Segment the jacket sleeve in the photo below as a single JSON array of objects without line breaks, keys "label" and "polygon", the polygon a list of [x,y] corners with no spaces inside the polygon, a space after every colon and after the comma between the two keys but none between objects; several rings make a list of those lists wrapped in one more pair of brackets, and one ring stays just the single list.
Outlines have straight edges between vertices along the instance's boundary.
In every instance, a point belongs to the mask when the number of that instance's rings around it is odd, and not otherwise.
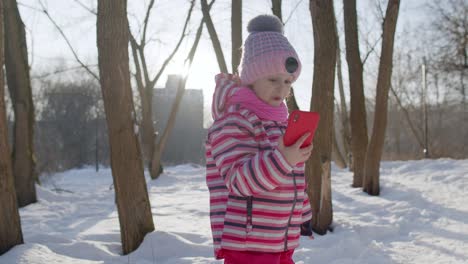
[{"label": "jacket sleeve", "polygon": [[273,190],[289,180],[286,175],[291,172],[293,168],[286,160],[277,148],[269,148],[261,149],[256,137],[255,132],[254,125],[241,114],[232,113],[222,119],[217,121],[213,126],[210,133],[209,138],[213,158],[226,186],[231,193],[240,196],[250,196]]}]

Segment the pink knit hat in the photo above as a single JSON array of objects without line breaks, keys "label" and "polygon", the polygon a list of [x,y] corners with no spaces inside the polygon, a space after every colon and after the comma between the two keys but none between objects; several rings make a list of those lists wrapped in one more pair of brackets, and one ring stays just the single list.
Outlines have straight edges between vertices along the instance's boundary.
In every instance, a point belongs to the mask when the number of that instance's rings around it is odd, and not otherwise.
[{"label": "pink knit hat", "polygon": [[271,75],[281,73],[292,74],[294,82],[298,77],[301,71],[301,63],[296,52],[283,33],[283,27],[282,23],[276,16],[268,15],[261,15],[252,19],[249,23],[247,29],[250,34],[245,41],[243,49],[243,54],[241,62],[239,66],[239,73],[241,81],[243,85],[250,85],[258,79]]}]

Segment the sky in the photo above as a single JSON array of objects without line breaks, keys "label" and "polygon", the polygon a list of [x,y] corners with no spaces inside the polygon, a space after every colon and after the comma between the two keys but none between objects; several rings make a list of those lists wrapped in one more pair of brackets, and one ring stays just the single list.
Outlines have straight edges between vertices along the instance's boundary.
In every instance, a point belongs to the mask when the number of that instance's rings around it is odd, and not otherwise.
[{"label": "sky", "polygon": [[[41,178],[42,185],[37,187],[38,202],[19,210],[25,244],[19,245],[0,256],[0,264],[56,264],[60,263],[81,264],[222,264],[214,259],[209,219],[209,196],[204,177],[205,169],[199,165],[185,164],[167,168],[158,180],[151,180],[148,174],[146,178],[153,218],[156,230],[146,235],[139,249],[128,255],[122,257],[118,216],[116,211],[111,172],[110,168],[101,168],[97,173],[93,167],[71,170]],[[302,237],[293,257],[297,264],[323,263],[336,264],[351,264],[370,263],[374,264],[445,263],[468,264],[468,202],[466,196],[468,189],[468,160],[441,159],[382,163],[380,180],[381,196],[369,196],[357,188],[351,188],[352,172],[332,166],[333,232],[322,236],[315,234],[314,239]]]},{"label": "sky", "polygon": [[[93,0],[19,0],[20,10],[27,32],[30,62],[32,66],[32,76],[39,76],[61,67],[72,68],[78,65],[63,38],[44,14],[40,3],[43,3],[51,16],[60,26],[69,39],[81,60],[90,65],[97,72],[97,56],[95,23],[96,17],[78,3],[95,8],[97,2]],[[309,109],[313,74],[313,44],[311,19],[308,5],[310,1],[300,0],[283,0],[283,18],[285,22],[285,35],[296,49],[303,64],[303,69],[300,77],[294,85],[300,109]],[[151,41],[147,48],[146,55],[153,77],[178,40],[189,6],[189,0],[157,0],[150,19],[148,34]],[[205,97],[205,108],[209,108],[214,87],[214,77],[220,70],[206,29],[205,29],[188,79],[187,88],[202,89]],[[230,68],[230,0],[217,0],[211,13],[223,50],[226,61]],[[376,4],[378,0],[364,0],[358,1],[358,10],[360,33],[371,41],[377,39],[381,32]],[[411,1],[402,1],[397,29],[400,33],[405,28],[417,27],[430,16],[426,5],[432,0],[413,0]],[[183,43],[173,62],[166,69],[165,74],[180,74],[183,70],[183,61],[193,41],[201,16],[201,11],[198,1],[189,26],[189,35]],[[271,13],[271,0],[243,1],[243,39],[248,35],[245,28],[248,21],[258,14]],[[144,16],[145,9],[149,1],[128,1],[128,16],[132,31],[137,35]],[[366,79],[370,87],[375,86],[375,76],[377,55],[372,55],[369,64],[370,75]],[[339,31],[343,32],[342,1],[334,1]],[[342,53],[343,74],[347,83],[347,71],[344,53]],[[163,87],[168,76],[164,74],[156,86]],[[344,38],[341,34],[342,49],[344,50]],[[373,87],[365,95],[372,96]],[[178,15],[170,15],[175,11]],[[365,48],[360,55],[366,53]],[[66,78],[62,75],[58,78]]]}]

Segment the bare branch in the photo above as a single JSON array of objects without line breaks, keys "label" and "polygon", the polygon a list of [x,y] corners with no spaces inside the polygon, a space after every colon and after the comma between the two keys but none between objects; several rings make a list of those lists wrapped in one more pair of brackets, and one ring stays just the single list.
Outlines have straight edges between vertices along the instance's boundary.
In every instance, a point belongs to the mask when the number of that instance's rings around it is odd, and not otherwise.
[{"label": "bare branch", "polygon": [[291,18],[294,13],[298,7],[303,1],[304,0],[299,0],[301,1],[298,1],[293,9],[287,18],[284,22],[283,24],[286,25]]},{"label": "bare branch", "polygon": [[401,101],[394,89],[392,85],[390,85],[390,90],[395,98],[397,102],[397,103],[402,110],[404,114],[406,120],[409,126],[419,145],[423,148],[424,148],[424,145],[421,139],[421,138],[416,130],[410,117],[409,114],[408,110],[405,108],[401,102]]},{"label": "bare branch", "polygon": [[44,11],[36,7],[29,5],[19,2],[18,1],[18,5],[21,6],[34,10],[39,12],[43,12]]},{"label": "bare branch", "polygon": [[138,47],[138,51],[141,62],[141,63],[143,70],[143,75],[145,80],[145,84],[149,84],[150,82],[149,74],[148,69],[147,63],[146,60],[144,53],[144,44],[142,43],[140,43]]},{"label": "bare branch", "polygon": [[132,34],[128,34],[130,35],[130,40],[132,51],[135,67],[136,68],[135,77],[137,82],[137,86],[140,94],[140,96],[144,96],[144,86],[143,81],[141,76],[141,72],[140,63],[138,59],[138,45],[135,39]]},{"label": "bare branch", "polygon": [[[141,82],[142,86],[143,84],[141,74],[144,78],[144,84],[146,88],[151,82],[149,75],[148,68],[144,52],[146,44],[147,44],[146,39],[147,29],[149,22],[149,17],[155,1],[151,0],[146,11],[145,18],[143,24],[143,30],[141,34],[140,43],[137,43],[135,37],[129,28],[130,41],[132,46],[132,50],[134,58],[135,66],[138,67],[136,75],[137,77],[137,82]],[[130,14],[132,17],[133,15],[138,22],[137,16]],[[141,26],[140,24],[139,29],[141,33]],[[138,59],[139,56],[139,61]],[[138,87],[141,88],[143,87]]]},{"label": "bare branch", "polygon": [[178,50],[182,42],[186,35],[186,31],[195,5],[195,0],[192,0],[191,3],[185,23],[180,37],[178,42],[176,46],[172,52],[166,59],[163,64],[161,68],[155,77],[151,82],[152,85],[149,86],[154,86],[157,82],[167,66],[174,56]]},{"label": "bare branch", "polygon": [[[155,145],[154,150],[153,158],[151,162],[152,166],[151,167],[152,172],[151,173],[155,178],[159,176],[160,172],[161,165],[160,161],[162,153],[165,148],[166,143],[171,132],[175,124],[176,117],[183,95],[185,91],[185,87],[188,76],[184,76],[182,80],[181,79],[177,88],[176,95],[168,120],[166,123],[165,128],[158,142],[154,142]],[[202,18],[201,22],[197,31],[197,34],[191,49],[188,55],[185,60],[186,64],[188,70],[190,70],[195,54],[198,45],[200,40],[204,22],[204,18]],[[214,2],[216,0],[212,0],[207,8],[209,10]]]},{"label": "bare branch", "polygon": [[[60,74],[66,72],[78,70],[84,68],[81,66],[74,66],[76,67],[64,68],[66,69],[61,69],[51,72],[42,75],[32,76],[31,79],[35,79],[38,80],[43,79],[56,74]],[[88,67],[97,67],[99,66],[95,64],[93,65],[85,65]]]},{"label": "bare branch", "polygon": [[[372,53],[376,50],[375,49],[380,41],[381,41],[382,37],[382,35],[380,35],[380,37],[376,40],[374,44],[370,45],[370,51],[369,49],[365,56],[362,62],[363,65],[365,65],[365,63],[370,55]],[[366,42],[369,47],[369,43],[366,38]]]},{"label": "bare branch", "polygon": [[[189,54],[184,62],[185,62],[186,65],[191,57],[193,61],[194,56],[200,40],[203,28],[203,23],[204,25],[205,20],[203,17],[202,19],[197,30],[196,37],[193,45],[189,53]],[[208,11],[210,11],[213,4],[214,4],[215,0],[211,0],[211,1],[208,6]]]},{"label": "bare branch", "polygon": [[142,35],[140,44],[143,46],[145,45],[146,39],[147,28],[149,21],[149,17],[155,1],[153,0],[151,0],[151,1],[148,7],[143,24],[143,26],[144,26]]},{"label": "bare branch", "polygon": [[217,34],[209,11],[208,8],[207,0],[201,0],[202,11],[205,23],[206,26],[215,52],[219,66],[221,72],[227,73],[228,71],[227,67],[220,42]]},{"label": "bare branch", "polygon": [[89,7],[84,4],[79,0],[74,0],[76,3],[86,10],[92,14],[97,16],[97,12],[96,10]]},{"label": "bare branch", "polygon": [[50,15],[47,10],[42,1],[40,0],[39,1],[39,2],[42,8],[42,12],[46,15],[56,28],[62,36],[66,42],[66,43],[73,54],[77,62],[94,78],[98,81],[99,81],[99,77],[93,72],[89,69],[89,67],[82,62],[75,51],[68,38],[60,27]]}]

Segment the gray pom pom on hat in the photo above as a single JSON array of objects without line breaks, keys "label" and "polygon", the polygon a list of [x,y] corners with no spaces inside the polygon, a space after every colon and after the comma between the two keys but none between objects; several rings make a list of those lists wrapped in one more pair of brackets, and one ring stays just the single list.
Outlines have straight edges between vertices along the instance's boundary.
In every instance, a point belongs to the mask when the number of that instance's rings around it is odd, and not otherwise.
[{"label": "gray pom pom on hat", "polygon": [[263,32],[268,31],[277,32],[283,34],[284,32],[283,25],[281,21],[278,17],[271,15],[259,15],[251,20],[248,24],[247,29],[249,33]]}]

